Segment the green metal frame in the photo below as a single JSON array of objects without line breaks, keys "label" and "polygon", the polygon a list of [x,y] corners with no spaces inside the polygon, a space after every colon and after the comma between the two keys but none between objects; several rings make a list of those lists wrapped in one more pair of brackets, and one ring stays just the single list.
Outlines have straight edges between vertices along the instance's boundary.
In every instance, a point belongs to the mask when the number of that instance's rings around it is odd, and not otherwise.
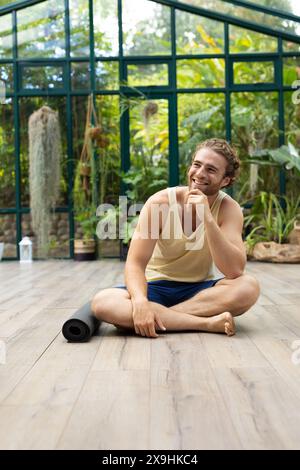
[{"label": "green metal frame", "polygon": [[271,7],[269,8],[263,5],[259,5],[258,3],[254,3],[248,2],[244,0],[222,0],[226,3],[230,3],[234,5],[250,9],[259,12],[274,16],[288,20],[298,22],[300,22],[300,17],[294,14],[275,8]]},{"label": "green metal frame", "polygon": [[[90,57],[71,57],[70,34],[69,0],[64,0],[65,10],[65,41],[66,57],[57,59],[44,58],[19,59],[17,53],[17,11],[46,0],[28,0],[0,8],[0,15],[12,13],[13,27],[13,55],[11,59],[1,59],[0,64],[13,64],[14,90],[6,94],[8,98],[12,98],[13,106],[15,137],[15,168],[16,204],[15,208],[0,208],[0,214],[16,213],[17,251],[19,257],[18,243],[22,236],[21,223],[23,214],[29,213],[29,208],[21,205],[20,145],[19,124],[19,98],[26,96],[62,96],[66,97],[67,133],[67,150],[71,158],[73,153],[72,118],[72,96],[103,95],[120,95],[133,96],[137,93],[132,88],[121,85],[119,90],[106,90],[96,89],[95,78],[96,61],[118,61],[120,83],[125,83],[127,78],[127,68],[128,64],[163,63],[168,65],[169,79],[167,86],[135,87],[150,99],[160,98],[168,100],[169,112],[169,150],[169,185],[176,185],[179,181],[178,122],[177,107],[177,96],[181,93],[224,93],[225,105],[225,119],[226,139],[231,141],[231,122],[230,101],[231,93],[243,90],[253,92],[274,91],[278,92],[278,109],[279,145],[284,144],[284,92],[295,90],[289,86],[284,86],[282,81],[283,57],[300,57],[300,52],[283,52],[282,41],[287,40],[300,44],[300,37],[226,15],[172,0],[149,0],[170,7],[171,35],[171,50],[169,55],[151,56],[124,56],[123,51],[122,12],[122,0],[117,0],[119,32],[119,55],[112,57],[94,57],[93,4],[92,0],[88,0],[89,6],[90,34],[89,32]],[[220,21],[224,24],[224,54],[193,54],[184,55],[176,54],[176,10],[183,11]],[[176,82],[176,67],[177,59],[203,59],[222,58],[225,62],[225,87],[179,89]],[[231,54],[229,48],[229,28],[230,24],[278,38],[278,51],[273,53],[247,53]],[[64,83],[62,88],[43,91],[22,89],[20,72],[25,65],[57,65],[62,64],[64,71]],[[274,62],[274,83],[257,85],[253,84],[238,85],[233,83],[233,63],[243,61],[254,62],[267,60]],[[68,206],[56,208],[56,212],[67,212],[69,217],[70,258],[74,255],[73,246],[74,233],[73,192],[74,162],[68,157],[67,167],[68,181]],[[90,88],[86,90],[71,90],[71,65],[76,62],[89,62],[91,74]],[[121,170],[126,171],[130,168],[129,131],[129,109],[120,117],[121,159]],[[228,0],[229,3],[300,23],[300,17],[244,1]],[[285,179],[284,170],[280,170],[280,193],[285,194]],[[121,184],[121,194],[124,194],[125,186]]]}]

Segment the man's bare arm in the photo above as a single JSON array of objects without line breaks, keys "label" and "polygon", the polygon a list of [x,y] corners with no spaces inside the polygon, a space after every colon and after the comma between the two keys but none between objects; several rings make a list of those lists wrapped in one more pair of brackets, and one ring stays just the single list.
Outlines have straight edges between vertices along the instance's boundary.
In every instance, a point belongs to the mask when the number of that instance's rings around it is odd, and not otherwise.
[{"label": "man's bare arm", "polygon": [[[141,212],[139,219],[138,224],[132,239],[129,250],[125,267],[125,282],[132,301],[133,309],[133,319],[136,333],[144,336],[157,337],[155,326],[163,330],[165,329],[157,313],[151,310],[147,297],[147,283],[145,275],[145,270],[149,260],[153,252],[157,239],[152,237],[151,228],[151,205],[153,202],[158,203],[156,197],[151,197],[146,203]],[[149,228],[145,232],[145,227]]]},{"label": "man's bare arm", "polygon": [[226,206],[223,208],[222,221],[219,227],[216,222],[210,214],[205,218],[205,229],[210,250],[215,264],[220,271],[229,279],[233,279],[243,274],[246,262],[246,254],[242,238],[243,220],[242,212],[239,206],[231,201],[226,201]]}]

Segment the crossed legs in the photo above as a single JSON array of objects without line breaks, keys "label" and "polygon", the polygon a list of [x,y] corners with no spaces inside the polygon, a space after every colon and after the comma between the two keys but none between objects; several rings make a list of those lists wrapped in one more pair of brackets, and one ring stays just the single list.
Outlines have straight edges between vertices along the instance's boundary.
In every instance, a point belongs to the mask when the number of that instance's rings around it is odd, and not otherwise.
[{"label": "crossed legs", "polygon": [[[163,323],[168,331],[182,331],[187,330],[217,332],[233,335],[235,330],[233,317],[241,314],[247,311],[256,301],[259,295],[259,287],[258,283],[254,277],[245,274],[236,279],[223,279],[217,283],[214,287],[203,290],[188,300],[168,308],[157,303],[151,302],[153,308],[158,312]],[[106,322],[125,328],[134,329],[132,314],[132,305],[128,291],[117,288],[110,288],[101,291],[94,296],[92,303],[92,309],[96,317]]]}]

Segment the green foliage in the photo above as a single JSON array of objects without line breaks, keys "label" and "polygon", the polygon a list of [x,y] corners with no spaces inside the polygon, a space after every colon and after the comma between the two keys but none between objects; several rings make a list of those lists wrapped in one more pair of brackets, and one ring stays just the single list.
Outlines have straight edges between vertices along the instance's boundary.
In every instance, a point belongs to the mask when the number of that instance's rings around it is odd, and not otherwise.
[{"label": "green foliage", "polygon": [[246,216],[244,222],[245,222],[244,227],[250,230],[245,240],[250,250],[253,248],[256,243],[263,241],[274,241],[278,243],[286,243],[289,234],[293,228],[295,220],[299,218],[300,196],[296,199],[290,199],[286,197],[279,197],[272,193],[260,192],[254,199],[249,215]]},{"label": "green foliage", "polygon": [[[82,226],[85,236],[91,233],[89,226],[95,227],[93,217],[96,204],[104,202],[115,203],[119,194],[121,177],[127,185],[127,195],[130,201],[145,201],[150,195],[168,185],[169,147],[168,122],[169,118],[167,100],[153,100],[158,106],[158,111],[146,125],[143,113],[147,100],[147,96],[136,88],[130,96],[122,94],[122,86],[120,96],[99,95],[95,96],[96,108],[103,131],[109,142],[106,147],[95,149],[97,156],[93,159],[92,200],[87,201],[81,188],[80,169],[77,164],[83,144],[86,98],[79,96],[72,97],[74,166],[76,170],[74,185],[74,204],[77,222]],[[285,92],[285,114],[286,131],[295,147],[295,151],[288,147],[278,148],[278,94],[273,92],[261,93],[236,92],[231,94],[232,141],[238,148],[242,163],[242,174],[236,188],[241,200],[249,197],[249,163],[260,163],[258,179],[258,191],[262,189],[277,193],[278,170],[279,166],[293,167],[288,176],[296,175],[287,191],[294,191],[299,185],[299,160],[295,153],[300,145],[299,124],[300,120],[299,107],[291,105],[291,97]],[[212,137],[225,137],[225,94],[220,92],[212,93],[184,93],[184,89],[208,86],[215,87],[224,87],[225,67],[223,59],[177,60],[177,86],[182,89],[178,95],[178,116],[180,183],[186,183],[186,173],[194,149],[201,140]],[[208,53],[222,53],[224,49],[224,31],[222,23],[181,11],[176,11],[176,49],[179,54]],[[126,55],[162,53],[171,53],[170,30],[170,8],[149,3],[158,10],[154,21],[142,20],[123,35],[126,42]],[[41,52],[44,57],[54,57],[57,44],[64,44],[63,14],[56,17],[35,19],[19,28],[22,35],[30,24],[38,33],[45,30],[48,34],[39,35],[37,42],[30,39],[19,44],[19,57],[33,57]],[[11,115],[2,115],[0,130],[0,186],[3,205],[10,204],[14,197],[14,169],[13,154],[14,146]],[[275,52],[277,45],[277,39],[230,25],[230,52]],[[87,55],[89,50],[89,21],[85,2],[71,1],[71,45],[72,57]],[[20,155],[22,195],[22,205],[28,205],[28,189],[27,120],[32,111],[43,104],[44,98],[20,98],[20,130],[21,136]],[[126,173],[120,173],[120,141],[119,116],[128,111],[129,116],[131,169]],[[110,35],[96,27],[95,34],[95,45],[96,55],[110,55],[113,46]],[[66,136],[65,98],[49,97],[48,101],[50,106],[60,111],[63,140],[63,154],[67,153]],[[240,62],[236,72],[243,82],[250,83],[256,79],[260,65]],[[68,181],[67,161],[64,157],[62,168],[61,187],[59,205],[66,205]],[[283,73],[283,82],[288,85],[297,78],[296,62],[285,62]],[[166,72],[157,68],[154,73],[146,76],[143,84],[164,83]],[[288,0],[264,0],[264,5],[290,8]],[[108,18],[116,3],[104,2],[104,16]],[[138,66],[132,75],[133,83],[141,77]],[[259,71],[260,78],[266,73],[264,80],[269,81],[268,69]],[[249,20],[255,21],[256,12],[249,11]],[[214,0],[208,0],[206,8],[214,8]],[[268,155],[258,154],[264,148],[270,149]],[[90,77],[83,75],[82,83],[88,83]],[[234,11],[235,5],[226,5]],[[58,54],[64,54],[63,45]],[[35,6],[32,11],[38,10],[40,6]],[[42,82],[42,75],[36,80]],[[9,2],[2,0],[2,5]]]},{"label": "green foliage", "polygon": [[123,181],[130,187],[126,192],[128,199],[133,202],[144,202],[153,194],[158,191],[163,187],[166,187],[168,183],[166,169],[157,165],[152,167],[143,167],[141,168],[131,167],[128,172],[122,172]]},{"label": "green foliage", "polygon": [[80,225],[83,231],[83,239],[93,239],[95,235],[96,231],[96,227],[99,219],[96,215],[96,206],[91,205],[89,206],[77,206],[75,213],[75,219]]},{"label": "green foliage", "polygon": [[12,113],[13,113],[11,102],[1,106],[0,107],[0,123],[1,121],[0,130],[0,207],[10,207],[15,205],[15,175],[14,152],[14,131],[12,123],[13,119]]},{"label": "green foliage", "polygon": [[[283,145],[277,149],[263,149],[255,152],[249,162],[258,164],[263,165],[273,165],[274,163],[280,166],[284,166],[288,171],[294,168],[300,173],[300,156],[298,151],[290,141],[287,145]],[[254,158],[258,156],[260,158]]]}]

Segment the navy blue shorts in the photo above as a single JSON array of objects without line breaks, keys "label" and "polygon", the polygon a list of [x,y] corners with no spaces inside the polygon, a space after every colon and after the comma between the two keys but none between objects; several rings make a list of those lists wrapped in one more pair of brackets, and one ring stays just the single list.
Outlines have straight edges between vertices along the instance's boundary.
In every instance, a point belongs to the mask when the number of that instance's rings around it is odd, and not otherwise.
[{"label": "navy blue shorts", "polygon": [[[179,303],[185,301],[189,299],[199,292],[203,290],[214,286],[222,278],[215,280],[210,280],[199,282],[183,282],[164,280],[150,281],[146,284],[148,284],[148,290],[147,294],[148,300],[161,304],[167,307],[170,307]],[[126,286],[117,286],[115,287],[126,289]]]}]

